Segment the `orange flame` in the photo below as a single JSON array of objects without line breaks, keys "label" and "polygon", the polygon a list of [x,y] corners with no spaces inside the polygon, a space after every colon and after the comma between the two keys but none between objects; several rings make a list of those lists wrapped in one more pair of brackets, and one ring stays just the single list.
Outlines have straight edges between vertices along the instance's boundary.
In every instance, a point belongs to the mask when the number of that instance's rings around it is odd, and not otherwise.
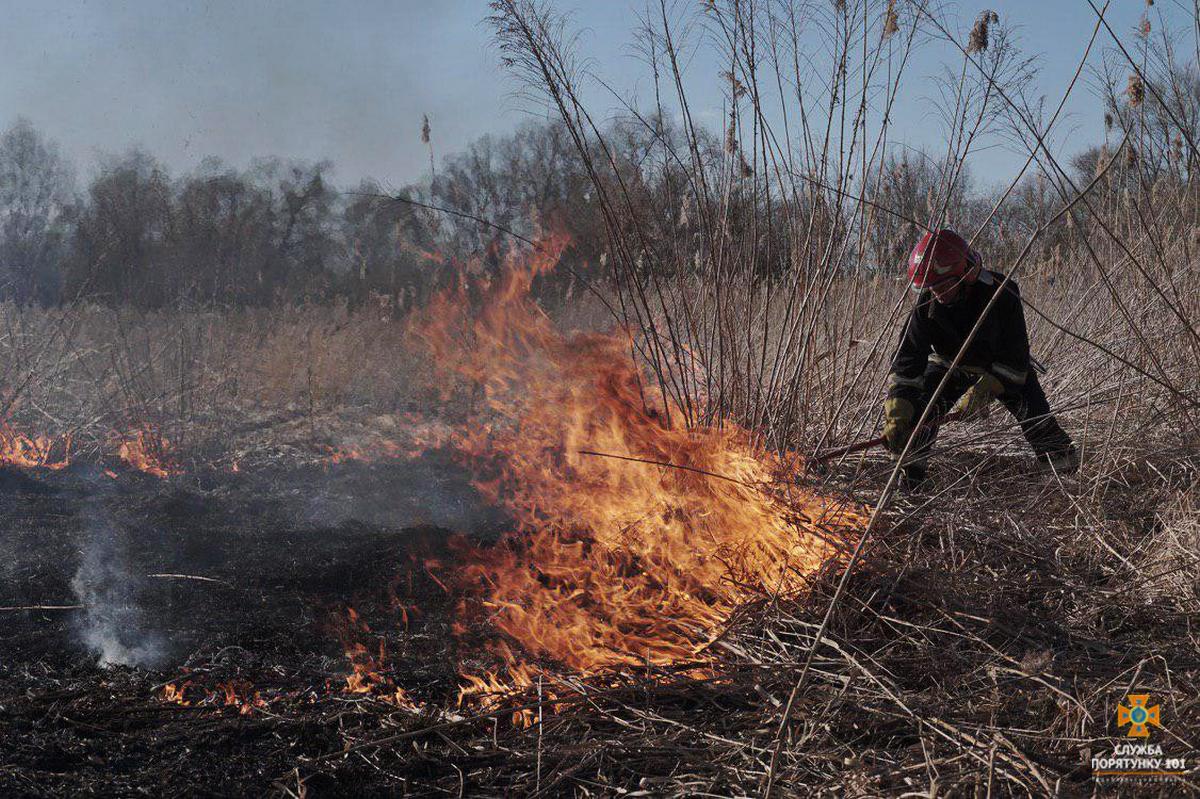
[{"label": "orange flame", "polygon": [[117,456],[126,464],[135,469],[160,478],[166,478],[173,474],[179,473],[179,469],[170,463],[167,454],[170,448],[170,441],[153,429],[147,427],[132,431],[124,436],[117,447]]},{"label": "orange flame", "polygon": [[31,436],[17,433],[7,424],[0,422],[0,466],[9,466],[21,468],[42,468],[52,470],[60,470],[69,465],[71,440],[69,436],[56,439],[43,435]]},{"label": "orange flame", "polygon": [[190,679],[181,683],[167,683],[158,694],[161,702],[176,704],[182,707],[220,706],[237,708],[239,715],[250,715],[256,709],[264,709],[269,705],[260,692],[253,690],[252,684],[244,680],[232,679],[226,682],[219,683],[215,691],[209,691],[199,700],[190,699],[189,694],[193,695],[199,690]]},{"label": "orange flame", "polygon": [[250,715],[257,708],[267,708],[267,703],[258,691],[253,691],[253,686],[245,681],[231,680],[217,685],[218,690],[209,695],[209,701],[213,703],[223,703],[227,707],[236,707],[240,715]]},{"label": "orange flame", "polygon": [[191,681],[187,681],[180,684],[169,683],[162,688],[159,697],[162,702],[177,704],[181,706],[191,706],[191,701],[186,698],[186,691],[191,685]]},{"label": "orange flame", "polygon": [[467,676],[464,696],[531,684],[530,655],[584,673],[625,665],[670,664],[695,659],[739,605],[759,595],[795,591],[837,551],[836,541],[851,538],[866,522],[863,512],[793,486],[786,503],[769,489],[778,482],[781,465],[755,447],[748,432],[736,426],[688,428],[673,403],[649,385],[630,357],[627,336],[561,333],[528,295],[534,277],[556,266],[570,240],[554,234],[541,242],[528,264],[510,254],[503,273],[487,287],[481,307],[472,312],[468,296],[461,289],[441,295],[416,319],[416,330],[431,347],[434,365],[483,389],[486,410],[456,432],[454,442],[474,471],[476,490],[511,516],[514,528],[495,546],[480,546],[459,538],[454,568],[430,563],[463,599],[461,633],[482,621],[524,650],[523,656],[497,640],[489,648],[504,664],[506,675]]},{"label": "orange flame", "polygon": [[416,712],[420,707],[402,687],[396,685],[391,677],[383,673],[383,664],[386,660],[386,652],[383,640],[379,639],[377,656],[373,655],[364,644],[354,639],[363,633],[370,633],[370,629],[353,607],[347,607],[345,621],[337,620],[337,631],[343,643],[345,655],[349,661],[352,671],[346,678],[345,691],[349,693],[369,695],[376,699]]},{"label": "orange flame", "polygon": [[[45,435],[30,435],[17,433],[6,423],[0,421],[0,465],[29,469],[61,470],[70,465],[72,441],[70,434],[57,438]],[[108,439],[117,457],[127,465],[145,473],[164,478],[182,471],[169,459],[170,441],[147,425],[124,434],[114,432]],[[118,475],[108,468],[105,473],[114,479]]]}]

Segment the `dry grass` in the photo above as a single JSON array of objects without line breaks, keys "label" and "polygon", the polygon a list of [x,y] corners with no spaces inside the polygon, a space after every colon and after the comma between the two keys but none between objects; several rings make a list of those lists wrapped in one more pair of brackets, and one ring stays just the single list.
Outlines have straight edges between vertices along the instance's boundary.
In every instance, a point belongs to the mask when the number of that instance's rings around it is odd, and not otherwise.
[{"label": "dry grass", "polygon": [[1194,613],[1200,610],[1200,559],[1197,555],[1200,550],[1200,484],[1196,484],[1178,492],[1174,498],[1165,499],[1159,511],[1153,533],[1143,538],[1134,558],[1138,573],[1146,575],[1146,590],[1142,597],[1147,601],[1161,600],[1177,602],[1183,612]]},{"label": "dry grass", "polygon": [[[432,792],[719,795],[755,794],[770,780],[779,795],[1085,795],[1095,790],[1088,758],[1114,743],[1114,707],[1132,689],[1151,693],[1165,705],[1164,746],[1194,758],[1200,721],[1200,649],[1191,621],[1197,609],[1197,483],[1200,466],[1200,291],[1191,239],[1199,207],[1182,172],[1149,178],[1121,152],[1148,152],[1135,121],[1119,115],[1122,139],[1088,185],[1079,185],[1044,143],[1058,116],[1035,123],[1021,97],[1001,93],[1021,84],[1022,67],[994,16],[962,43],[920,4],[881,7],[874,21],[857,28],[858,3],[832,3],[828,57],[865,60],[832,71],[831,92],[794,99],[812,112],[792,142],[771,130],[762,85],[786,85],[790,43],[763,40],[738,3],[705,4],[705,30],[731,47],[730,145],[713,159],[698,135],[662,142],[662,169],[685,163],[670,198],[648,196],[633,175],[606,172],[603,137],[580,103],[573,62],[552,19],[531,4],[500,2],[497,17],[504,53],[546,93],[589,157],[608,230],[620,323],[634,331],[644,365],[696,424],[742,423],[772,449],[804,453],[875,434],[888,360],[911,296],[893,275],[871,273],[863,228],[875,212],[860,176],[881,170],[888,124],[858,138],[881,115],[869,98],[891,96],[919,24],[954,43],[953,111],[942,191],[930,195],[920,223],[939,227],[958,210],[949,206],[957,171],[1004,108],[1014,137],[1043,175],[1052,201],[1029,225],[1027,243],[991,267],[1020,281],[1035,355],[1050,369],[1043,382],[1060,419],[1082,447],[1080,476],[1032,475],[1024,442],[1003,412],[982,424],[949,429],[939,446],[928,494],[897,496],[894,463],[875,452],[844,460],[819,479],[822,489],[874,506],[877,520],[849,571],[827,574],[802,596],[769,595],[741,610],[713,648],[720,664],[708,680],[632,670],[586,682],[563,677],[576,703],[527,730],[492,721],[421,726],[409,718],[402,733],[305,765],[288,789],[298,791],[304,772],[336,769],[339,759],[369,753],[373,766],[417,779]],[[159,316],[100,310],[25,311],[7,307],[0,314],[0,379],[15,427],[74,436],[82,449],[100,450],[111,431],[147,421],[169,433],[183,458],[322,453],[336,438],[399,434],[405,410],[439,410],[450,390],[433,382],[403,319],[322,307]],[[646,33],[665,92],[680,74],[666,5]],[[599,325],[595,304],[556,306],[556,317]],[[1138,100],[1121,113],[1146,113],[1155,85],[1139,80]],[[1048,256],[1033,246],[1053,233],[1068,243]],[[655,211],[691,205],[690,220],[655,217]],[[538,707],[539,697],[523,694],[512,705]],[[867,41],[886,32],[887,56]],[[753,42],[770,56],[743,59]]]},{"label": "dry grass", "polygon": [[[5,420],[18,432],[61,438],[70,435],[73,450],[83,460],[104,454],[114,434],[150,425],[169,439],[174,456],[185,461],[216,462],[232,455],[269,458],[283,449],[323,454],[343,439],[396,435],[397,419],[413,412],[454,417],[458,409],[444,405],[453,388],[435,381],[419,339],[409,328],[409,319],[373,309],[349,311],[342,305],[163,313],[104,308],[26,309],[0,304],[0,381]],[[596,328],[603,325],[596,301],[584,296],[553,312],[570,318],[570,327]]]},{"label": "dry grass", "polygon": [[[1111,747],[1115,703],[1133,688],[1153,693],[1164,705],[1176,746],[1188,746],[1200,722],[1198,645],[1187,619],[1197,611],[1196,436],[1172,391],[1104,352],[1112,352],[1152,375],[1185,376],[1194,357],[1185,336],[1152,298],[1126,293],[1155,342],[1157,366],[1117,321],[1112,296],[1099,292],[1085,270],[1054,276],[1047,267],[1021,283],[1031,312],[1033,349],[1050,368],[1045,384],[1066,425],[1083,445],[1084,466],[1079,479],[1031,478],[1023,440],[1001,412],[985,425],[947,431],[934,464],[932,492],[891,502],[817,640],[838,574],[830,571],[804,595],[764,598],[741,609],[712,650],[718,665],[708,680],[634,672],[551,686],[581,699],[526,730],[493,719],[424,731],[431,721],[402,715],[387,721],[422,746],[418,762],[392,740],[356,739],[356,753],[303,764],[292,780],[339,770],[347,757],[367,757],[372,766],[434,792],[468,786],[476,794],[644,791],[654,795],[755,794],[766,777],[782,708],[810,651],[813,659],[774,769],[777,795],[1082,794],[1092,789],[1087,753]],[[70,312],[5,310],[6,335],[0,344],[6,375],[35,374],[16,397],[12,417],[18,428],[75,434],[82,458],[102,450],[109,431],[149,420],[164,429],[182,461],[257,463],[328,456],[328,447],[407,435],[405,411],[436,409],[447,388],[432,383],[405,320],[330,307],[171,316],[79,309]],[[813,328],[799,385],[804,398],[791,443],[804,451],[873,434],[904,286],[892,278],[842,276],[823,289],[829,323]],[[822,490],[873,503],[887,479],[892,463],[877,452],[846,460],[821,478]],[[754,349],[781,329],[779,299],[762,296],[747,319]],[[1194,375],[1175,389],[1194,398],[1198,388]],[[511,705],[538,705],[533,694],[509,697]],[[697,284],[695,307],[715,301]],[[598,312],[589,304],[579,310],[595,326]],[[769,378],[769,372],[748,372],[751,383]],[[554,314],[576,319],[572,304]]]}]

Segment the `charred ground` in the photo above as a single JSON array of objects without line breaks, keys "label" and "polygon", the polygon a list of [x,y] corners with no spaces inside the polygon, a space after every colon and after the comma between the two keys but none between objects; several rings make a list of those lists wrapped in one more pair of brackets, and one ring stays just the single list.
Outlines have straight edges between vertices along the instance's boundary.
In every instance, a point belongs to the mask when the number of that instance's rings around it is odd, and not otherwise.
[{"label": "charred ground", "polygon": [[[79,468],[51,475],[5,471],[0,496],[10,553],[0,606],[75,603],[74,583],[98,514],[107,519],[137,614],[133,632],[162,642],[161,660],[145,667],[101,666],[81,635],[86,609],[4,611],[0,668],[0,789],[7,795],[238,795],[266,793],[323,795],[562,794],[617,791],[737,793],[760,780],[776,730],[772,723],[794,682],[837,574],[820,575],[807,597],[750,603],[710,649],[718,665],[705,677],[669,669],[626,670],[583,681],[552,670],[545,679],[541,725],[514,726],[510,713],[455,708],[460,658],[449,598],[419,566],[422,557],[444,553],[445,529],[429,525],[387,526],[362,496],[411,479],[411,466],[349,463],[258,474],[199,473],[164,481],[131,473],[113,480]],[[833,783],[864,794],[900,792],[931,779],[969,794],[1003,782],[1039,792],[1090,793],[1086,752],[1106,744],[1115,702],[1133,681],[1176,698],[1164,711],[1179,734],[1200,724],[1200,706],[1190,701],[1200,665],[1179,597],[1150,591],[1095,558],[1093,545],[1075,524],[1077,486],[1031,477],[1022,461],[963,452],[946,458],[933,493],[901,501],[856,574],[821,646],[788,735],[795,745],[778,767],[785,794],[804,795]],[[1128,470],[1099,502],[1109,515],[1093,520],[1109,541],[1145,552],[1165,533],[1157,502],[1145,489],[1165,476],[1186,484],[1191,466],[1178,462]],[[345,691],[344,621],[347,606],[362,614],[356,640],[385,644],[384,671],[423,706],[418,711]],[[247,708],[224,704],[223,684],[264,704]],[[188,708],[162,699],[163,686],[187,684]],[[857,474],[861,491],[882,479],[881,463]],[[540,706],[535,692],[504,699],[504,707]],[[349,494],[359,496],[360,513],[330,511]]]},{"label": "charred ground", "polygon": [[[91,470],[73,470],[41,477],[6,470],[0,490],[7,562],[0,606],[75,605],[78,601],[77,577],[88,548],[104,547],[104,581],[123,584],[119,594],[100,586],[112,607],[89,609],[6,611],[0,641],[0,688],[6,760],[1,779],[6,794],[196,792],[231,795],[262,791],[289,768],[288,758],[322,755],[341,746],[341,732],[377,730],[387,717],[384,705],[342,694],[349,667],[341,642],[347,608],[355,608],[376,632],[362,640],[389,639],[388,667],[404,673],[401,682],[423,700],[452,705],[457,685],[443,593],[409,566],[416,554],[435,552],[447,532],[430,526],[392,527],[355,520],[334,506],[348,486],[404,483],[384,466],[349,463],[335,467],[251,477],[214,473],[166,482],[132,473],[112,480]],[[88,625],[112,622],[123,647],[151,639],[156,650],[144,667],[102,666],[86,638]],[[231,685],[248,699],[257,692],[268,705],[250,716],[210,706],[224,701],[220,685]],[[423,610],[403,625],[394,609],[395,580],[405,573],[405,600],[419,600]],[[184,695],[196,708],[161,701],[163,686],[189,683]],[[321,522],[322,513],[344,518]]]}]

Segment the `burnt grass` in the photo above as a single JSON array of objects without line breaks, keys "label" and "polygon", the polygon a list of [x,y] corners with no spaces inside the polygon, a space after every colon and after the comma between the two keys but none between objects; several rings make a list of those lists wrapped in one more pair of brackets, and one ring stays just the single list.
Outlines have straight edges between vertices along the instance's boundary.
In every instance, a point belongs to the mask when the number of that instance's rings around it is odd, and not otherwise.
[{"label": "burnt grass", "polygon": [[[373,632],[355,631],[355,640],[388,642],[387,670],[418,699],[452,706],[458,682],[444,594],[409,565],[415,556],[436,553],[447,532],[432,526],[395,528],[344,518],[325,522],[310,510],[312,497],[332,493],[329,468],[311,468],[282,476],[192,475],[163,480],[128,471],[113,479],[88,469],[36,476],[8,470],[0,474],[4,565],[0,607],[77,604],[74,579],[89,547],[105,550],[98,576],[100,599],[115,606],[98,613],[127,647],[151,640],[155,653],[143,667],[101,666],[84,637],[94,622],[85,609],[0,611],[0,795],[239,795],[264,792],[302,760],[340,749],[347,738],[389,728],[391,706],[342,691],[349,668],[340,641],[347,606],[360,613]],[[268,706],[249,715],[204,701],[208,693],[231,681],[261,694]],[[350,794],[392,782],[360,762],[336,769],[342,792]],[[335,466],[344,485],[389,482],[388,468],[351,463]],[[406,600],[420,603],[423,613],[409,613],[406,626],[393,607],[397,576],[417,574],[402,587]],[[192,708],[161,701],[162,686],[187,682]]]},{"label": "burnt grass", "polygon": [[[74,467],[59,473],[0,472],[0,607],[79,604],[79,574],[96,585],[89,599],[110,609],[0,610],[0,796],[242,796],[639,795],[758,794],[773,752],[780,719],[838,578],[831,566],[802,598],[761,600],[744,607],[710,651],[718,664],[707,671],[639,669],[587,680],[548,676],[543,692],[505,698],[502,709],[456,708],[459,664],[472,659],[452,630],[453,602],[418,564],[443,552],[449,526],[487,537],[502,525],[457,484],[434,464],[349,464],[266,469],[247,474],[200,470],[168,479]],[[893,795],[935,789],[939,795],[1092,795],[1089,756],[1116,743],[1115,707],[1134,688],[1151,692],[1164,709],[1164,748],[1190,753],[1200,729],[1200,653],[1179,597],[1155,591],[1134,566],[1099,554],[1092,531],[1123,552],[1158,535],[1162,481],[1186,487],[1196,467],[1184,462],[1132,468],[1097,495],[1090,486],[1035,477],[1017,460],[948,453],[928,493],[898,499],[839,603],[797,699],[774,770],[777,795]],[[349,669],[339,634],[347,606],[362,614],[355,640],[386,647],[385,675],[423,705],[419,711],[342,690]],[[828,476],[829,487],[877,497],[885,464],[869,460],[865,469]],[[143,664],[101,666],[90,630],[106,627],[121,646],[143,650]],[[245,712],[208,697],[232,681],[266,702]],[[416,481],[437,495],[437,513],[417,513]],[[191,707],[162,700],[163,686],[185,684]],[[514,725],[512,707],[542,710],[542,724]],[[1138,793],[1178,796],[1189,785],[1139,786]],[[1078,524],[1083,492],[1096,516]]]}]

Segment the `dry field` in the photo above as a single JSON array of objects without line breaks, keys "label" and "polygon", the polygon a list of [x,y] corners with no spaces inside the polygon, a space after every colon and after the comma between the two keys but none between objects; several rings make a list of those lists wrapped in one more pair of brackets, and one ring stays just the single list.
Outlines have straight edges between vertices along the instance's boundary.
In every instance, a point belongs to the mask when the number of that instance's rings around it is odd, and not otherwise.
[{"label": "dry field", "polygon": [[[654,410],[652,378],[628,367],[628,339],[597,334],[605,317],[592,303],[542,309],[500,277],[478,298],[451,294],[406,318],[321,307],[165,316],[96,309],[5,311],[4,364],[10,404],[4,501],[3,768],[5,792],[38,795],[176,790],[184,793],[453,794],[753,793],[773,766],[780,794],[1091,793],[1090,755],[1111,741],[1116,706],[1133,687],[1153,693],[1179,746],[1199,724],[1196,642],[1188,620],[1197,609],[1196,433],[1171,412],[1173,392],[1113,358],[1170,375],[1187,374],[1196,354],[1182,337],[1151,365],[1113,323],[1113,309],[1084,277],[1048,279],[1023,280],[1036,356],[1048,366],[1047,390],[1085,456],[1077,479],[1035,474],[1018,432],[997,413],[985,425],[946,431],[929,493],[892,499],[825,621],[845,560],[888,476],[891,463],[876,452],[842,461],[824,474],[805,472],[792,455],[874,433],[901,287],[893,280],[840,278],[827,288],[832,323],[814,336],[801,425],[781,460],[738,433],[687,432]],[[782,739],[777,725],[811,648],[813,655]],[[571,456],[572,447],[673,465]],[[1175,388],[1195,398],[1197,381]]]},{"label": "dry field", "polygon": [[[922,2],[812,4],[816,35],[797,27],[806,3],[706,2],[679,18],[663,2],[638,31],[657,106],[609,128],[589,114],[570,30],[551,5],[497,0],[490,21],[501,57],[575,150],[572,234],[545,208],[529,208],[536,243],[463,211],[440,209],[497,237],[454,284],[408,313],[336,304],[136,311],[123,303],[0,308],[0,793],[5,795],[568,796],[1073,796],[1196,793],[1200,746],[1200,560],[1200,288],[1196,66],[1149,15],[1131,36],[1111,30],[1101,6],[1080,33],[1078,69],[1045,98],[1006,21],[988,10],[963,26]],[[1007,415],[945,428],[925,491],[897,492],[895,463],[875,449],[813,469],[815,453],[877,434],[889,359],[910,301],[899,266],[920,231],[953,224],[979,246],[990,269],[1018,281],[1049,401],[1083,455],[1077,476],[1040,472]],[[896,159],[893,109],[912,51],[941,47],[944,153]],[[1120,720],[1133,695],[1159,706],[1152,742],[1187,763],[1170,783],[1104,784],[1093,763],[1128,738]],[[683,73],[695,46],[717,50],[726,109],[716,132],[694,122]],[[1077,159],[1061,110],[1091,64],[1105,121],[1096,146]],[[965,168],[980,149],[1000,142],[1025,164],[1000,186],[969,193]],[[566,271],[573,291],[545,288]]]}]

